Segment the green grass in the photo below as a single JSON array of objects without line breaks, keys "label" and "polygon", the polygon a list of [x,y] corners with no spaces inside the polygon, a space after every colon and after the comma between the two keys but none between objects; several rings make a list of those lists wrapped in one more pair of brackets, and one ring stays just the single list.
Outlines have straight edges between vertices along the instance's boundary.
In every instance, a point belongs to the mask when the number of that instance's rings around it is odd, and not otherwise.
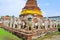
[{"label": "green grass", "polygon": [[0,29],[0,40],[21,40],[23,39],[19,38],[16,36],[8,32],[1,28]]},{"label": "green grass", "polygon": [[41,37],[33,40],[44,40],[46,38],[52,38],[53,35],[60,35],[60,32],[55,32],[50,34],[43,36],[45,37]]}]

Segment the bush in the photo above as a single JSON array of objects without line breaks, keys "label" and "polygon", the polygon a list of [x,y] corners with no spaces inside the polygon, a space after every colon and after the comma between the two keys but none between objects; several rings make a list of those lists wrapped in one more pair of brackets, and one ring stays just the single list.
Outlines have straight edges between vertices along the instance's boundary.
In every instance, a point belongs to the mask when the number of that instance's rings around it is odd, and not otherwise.
[{"label": "bush", "polygon": [[58,25],[58,30],[60,33],[60,22]]}]

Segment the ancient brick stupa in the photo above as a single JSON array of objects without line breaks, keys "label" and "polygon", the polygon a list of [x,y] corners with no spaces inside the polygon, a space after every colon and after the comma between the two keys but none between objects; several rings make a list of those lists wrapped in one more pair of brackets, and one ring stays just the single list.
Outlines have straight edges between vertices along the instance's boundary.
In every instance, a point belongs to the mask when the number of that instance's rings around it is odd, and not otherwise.
[{"label": "ancient brick stupa", "polygon": [[21,15],[27,17],[27,16],[30,17],[30,16],[27,15],[30,15],[34,17],[43,17],[42,14],[41,10],[37,5],[37,1],[35,0],[27,0],[25,7],[22,9],[20,17]]}]

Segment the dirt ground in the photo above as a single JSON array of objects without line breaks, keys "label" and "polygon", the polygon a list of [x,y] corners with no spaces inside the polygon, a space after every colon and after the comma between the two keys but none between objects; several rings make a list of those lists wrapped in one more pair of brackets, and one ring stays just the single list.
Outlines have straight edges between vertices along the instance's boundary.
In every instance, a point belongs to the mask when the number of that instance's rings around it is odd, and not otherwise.
[{"label": "dirt ground", "polygon": [[47,38],[43,40],[60,40],[60,35],[56,35],[52,36],[52,38]]}]

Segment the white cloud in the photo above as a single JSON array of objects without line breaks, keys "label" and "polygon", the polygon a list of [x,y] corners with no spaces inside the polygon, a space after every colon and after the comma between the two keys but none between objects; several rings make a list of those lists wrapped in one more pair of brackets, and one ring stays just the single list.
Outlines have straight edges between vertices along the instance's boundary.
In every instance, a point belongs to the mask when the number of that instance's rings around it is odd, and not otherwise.
[{"label": "white cloud", "polygon": [[19,12],[21,11],[24,6],[26,2],[26,0],[0,0],[0,3],[1,1],[2,5],[0,5],[0,16],[5,15],[12,15],[19,16]]}]

